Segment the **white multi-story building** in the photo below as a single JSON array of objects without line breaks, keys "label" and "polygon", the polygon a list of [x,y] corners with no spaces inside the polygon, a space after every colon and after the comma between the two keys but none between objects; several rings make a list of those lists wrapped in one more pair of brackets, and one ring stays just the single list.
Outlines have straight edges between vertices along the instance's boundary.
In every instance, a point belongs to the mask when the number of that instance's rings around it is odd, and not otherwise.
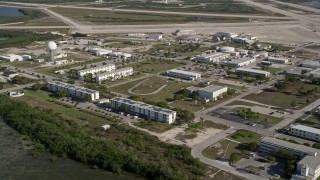
[{"label": "white multi-story building", "polygon": [[114,109],[122,111],[123,110],[127,110],[129,114],[137,115],[141,117],[145,117],[151,119],[163,122],[166,122],[170,124],[174,122],[176,119],[176,111],[171,110],[148,104],[121,97],[117,97],[112,99],[111,100],[111,107]]},{"label": "white multi-story building", "polygon": [[236,74],[237,72],[241,73],[245,73],[250,75],[253,76],[264,75],[262,76],[268,77],[270,76],[270,72],[266,71],[253,69],[247,68],[236,68],[235,70]]},{"label": "white multi-story building", "polygon": [[196,56],[192,59],[198,62],[212,63],[216,63],[226,59],[230,57],[230,54],[229,53],[215,52],[207,51],[202,54]]},{"label": "white multi-story building", "polygon": [[126,67],[128,68],[123,68],[112,71],[106,72],[101,74],[97,74],[96,77],[96,82],[100,82],[106,80],[114,80],[122,78],[129,76],[133,74],[133,68],[131,67]]},{"label": "white multi-story building", "polygon": [[132,54],[120,52],[113,52],[109,54],[111,57],[121,58],[126,59],[132,57]]},{"label": "white multi-story building", "polygon": [[288,58],[280,57],[273,57],[269,56],[268,59],[268,61],[275,63],[281,64],[285,64],[289,63],[289,59]]},{"label": "white multi-story building", "polygon": [[302,158],[309,155],[310,156],[319,156],[319,154],[320,150],[310,147],[285,141],[278,139],[270,137],[264,137],[261,142],[260,144],[259,151],[270,153],[272,153],[277,150],[283,150],[288,151]]},{"label": "white multi-story building", "polygon": [[197,90],[198,95],[202,98],[204,99],[208,99],[212,101],[214,101],[218,100],[219,97],[223,97],[221,96],[229,90],[227,89],[229,88],[220,86],[212,85],[204,88],[202,88]]},{"label": "white multi-story building", "polygon": [[201,74],[199,73],[192,72],[175,69],[171,69],[173,70],[169,70],[165,73],[169,76],[173,77],[187,80],[191,80],[193,81],[199,79],[201,79]]},{"label": "white multi-story building", "polygon": [[94,77],[97,73],[108,72],[115,70],[115,65],[113,64],[107,64],[109,65],[104,65],[102,66],[89,68],[81,70],[78,71],[78,75],[81,77],[83,77],[85,75],[90,73],[94,75]]},{"label": "white multi-story building", "polygon": [[293,174],[291,178],[291,180],[317,180],[320,175],[320,156],[306,156],[297,163],[297,167],[296,174]]},{"label": "white multi-story building", "polygon": [[228,66],[239,67],[247,66],[248,65],[255,62],[256,60],[255,58],[251,57],[245,57],[237,59],[233,59],[230,61],[226,61],[224,64]]},{"label": "white multi-story building", "polygon": [[84,99],[88,98],[93,101],[99,99],[99,91],[93,90],[86,88],[78,86],[75,86],[67,83],[56,81],[50,81],[52,82],[48,82],[48,89],[53,92],[57,92],[64,89],[67,90],[69,96],[73,97],[84,98]]},{"label": "white multi-story building", "polygon": [[289,134],[300,137],[307,139],[309,139],[313,141],[320,141],[320,129],[318,129],[306,126],[300,125],[293,125],[295,126],[291,126],[288,132]]},{"label": "white multi-story building", "polygon": [[309,60],[311,61],[306,61],[301,64],[302,67],[316,69],[320,68],[320,62],[318,61],[313,61]]}]

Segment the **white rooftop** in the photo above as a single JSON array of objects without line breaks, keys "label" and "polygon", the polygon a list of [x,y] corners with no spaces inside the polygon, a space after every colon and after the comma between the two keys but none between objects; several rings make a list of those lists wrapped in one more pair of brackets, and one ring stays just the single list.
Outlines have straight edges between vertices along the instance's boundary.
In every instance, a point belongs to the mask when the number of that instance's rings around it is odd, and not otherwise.
[{"label": "white rooftop", "polygon": [[202,74],[199,73],[186,71],[175,69],[171,69],[173,70],[168,70],[168,72],[172,72],[181,74],[185,74],[193,76],[198,76]]},{"label": "white rooftop", "polygon": [[162,113],[163,114],[167,114],[169,115],[176,112],[174,111],[169,109],[163,108],[156,106],[144,103],[144,102],[135,101],[127,98],[121,97],[116,97],[111,100],[113,100],[123,103],[131,105],[145,109],[153,111]]},{"label": "white rooftop", "polygon": [[110,64],[106,65],[95,67],[85,69],[77,71],[80,72],[84,72],[92,70],[100,69],[112,66],[116,66],[113,64]]},{"label": "white rooftop", "polygon": [[292,128],[304,131],[309,132],[316,134],[320,134],[320,129],[310,127],[302,125],[294,125],[290,127]]},{"label": "white rooftop", "polygon": [[236,68],[236,70],[241,71],[251,72],[256,73],[266,74],[267,72],[267,74],[270,72],[261,70],[246,68]]},{"label": "white rooftop", "polygon": [[213,85],[212,85],[205,87],[198,90],[210,92],[215,92],[219,90],[226,88],[222,86]]},{"label": "white rooftop", "polygon": [[317,149],[310,147],[298,144],[293,143],[270,137],[264,137],[262,140],[262,142],[265,142],[278,145],[284,147],[291,149],[294,149],[301,152],[308,153],[317,153],[317,155],[320,151],[319,149]]}]

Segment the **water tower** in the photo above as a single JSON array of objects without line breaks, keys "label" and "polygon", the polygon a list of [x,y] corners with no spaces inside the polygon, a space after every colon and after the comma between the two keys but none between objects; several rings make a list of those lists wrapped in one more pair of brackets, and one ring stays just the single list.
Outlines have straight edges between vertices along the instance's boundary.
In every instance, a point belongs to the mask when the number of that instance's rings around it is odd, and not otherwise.
[{"label": "water tower", "polygon": [[47,45],[47,51],[50,53],[51,61],[54,61],[54,58],[55,52],[57,48],[57,44],[55,42],[51,41],[49,41]]}]

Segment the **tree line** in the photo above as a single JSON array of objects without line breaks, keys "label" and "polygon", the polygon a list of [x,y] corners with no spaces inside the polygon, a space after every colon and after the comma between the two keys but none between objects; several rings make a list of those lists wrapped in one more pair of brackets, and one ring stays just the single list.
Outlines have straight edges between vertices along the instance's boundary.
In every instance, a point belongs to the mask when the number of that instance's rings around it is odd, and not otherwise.
[{"label": "tree line", "polygon": [[119,174],[123,170],[138,174],[151,179],[196,179],[205,174],[205,170],[202,164],[191,156],[190,149],[185,146],[172,145],[161,142],[155,137],[123,125],[112,124],[112,127],[106,132],[95,129],[88,130],[80,127],[77,123],[65,120],[51,110],[45,110],[33,107],[25,103],[12,100],[4,95],[0,95],[0,115],[7,123],[10,126],[22,134],[29,136],[35,142],[42,144],[50,153],[64,157],[68,157],[77,161],[90,164]]}]

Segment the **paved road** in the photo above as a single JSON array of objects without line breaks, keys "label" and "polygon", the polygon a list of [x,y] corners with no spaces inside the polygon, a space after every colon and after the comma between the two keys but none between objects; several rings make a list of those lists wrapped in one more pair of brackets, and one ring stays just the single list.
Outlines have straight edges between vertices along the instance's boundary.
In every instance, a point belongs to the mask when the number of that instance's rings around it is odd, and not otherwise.
[{"label": "paved road", "polygon": [[[8,2],[3,2],[1,3],[8,4],[13,7],[28,6],[47,9],[48,8],[58,7],[63,8],[85,9],[92,10],[102,10],[106,11],[123,12],[143,13],[158,14],[164,14],[181,15],[196,16],[227,17],[250,18],[267,19],[274,19],[287,20],[292,19],[289,17],[283,17],[268,15],[261,15],[247,14],[249,15],[243,14],[239,14],[233,13],[235,14],[211,13],[202,13],[198,12],[194,13],[190,12],[184,12],[168,11],[154,10],[134,9],[120,9],[101,7],[80,6],[76,5],[62,5],[46,4],[28,3]],[[2,6],[6,6],[8,5],[4,5]]]},{"label": "paved road", "polygon": [[206,164],[210,165],[231,173],[248,179],[257,180],[266,180],[265,178],[248,173],[243,173],[238,171],[234,168],[230,166],[229,166],[227,162],[222,162],[217,160],[213,160],[203,156],[202,151],[209,146],[217,142],[235,132],[236,132],[236,129],[232,128],[230,128],[198,144],[192,149],[191,153],[193,157],[197,158],[202,162]]}]

